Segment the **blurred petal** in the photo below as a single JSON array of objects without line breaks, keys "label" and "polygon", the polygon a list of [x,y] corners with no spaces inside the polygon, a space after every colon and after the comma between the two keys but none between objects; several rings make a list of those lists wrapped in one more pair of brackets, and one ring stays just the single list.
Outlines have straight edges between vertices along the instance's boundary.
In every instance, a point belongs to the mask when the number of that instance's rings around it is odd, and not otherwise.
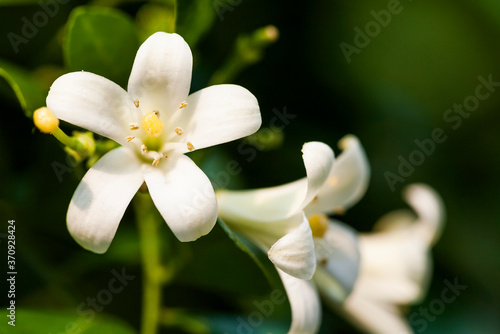
[{"label": "blurred petal", "polygon": [[[169,127],[174,128],[178,127],[184,130],[182,137],[177,135],[173,132],[169,141],[188,141],[193,144],[195,149],[199,149],[227,142],[247,136],[257,131],[261,125],[261,117],[257,99],[247,90],[241,86],[233,85],[215,85],[196,92],[187,97],[187,106],[179,110],[169,122]],[[188,152],[187,147],[184,152]]]},{"label": "blurred petal", "polygon": [[318,294],[314,286],[311,281],[298,279],[285,273],[279,269],[277,269],[278,273],[279,273],[286,291],[290,303],[292,315],[292,322],[288,334],[313,334],[318,332],[321,320],[321,307]]},{"label": "blurred petal", "polygon": [[401,312],[396,305],[378,303],[364,298],[357,298],[356,293],[347,299],[343,305],[343,313],[360,329],[369,333],[378,334],[411,334],[414,332],[410,327],[406,318],[402,316]]},{"label": "blurred petal", "polygon": [[406,319],[401,315],[400,307],[420,301],[424,297],[430,278],[432,263],[430,247],[437,239],[444,220],[444,208],[440,199],[436,192],[426,185],[412,185],[407,188],[405,197],[409,203],[415,210],[418,217],[402,210],[390,213],[382,218],[376,225],[378,232],[362,235],[359,240],[361,255],[360,273],[352,293],[339,308],[352,319],[354,324],[366,331],[373,333],[412,333]]},{"label": "blurred petal", "polygon": [[320,189],[315,200],[306,207],[306,213],[321,213],[330,214],[344,211],[354,205],[365,194],[370,178],[370,167],[365,153],[357,137],[349,135],[341,139],[339,146],[343,151],[335,161],[335,163],[329,174],[328,179]]},{"label": "blurred petal", "polygon": [[127,146],[126,138],[129,133],[129,122],[137,122],[137,115],[132,99],[124,89],[106,78],[87,72],[75,72],[66,74],[58,78],[51,86],[47,99],[47,106],[57,118],[114,140],[122,145]]},{"label": "blurred petal", "polygon": [[116,232],[119,223],[129,203],[143,182],[140,163],[130,150],[122,147],[110,151],[89,169],[78,186],[72,198],[67,215],[67,224],[69,232],[82,247],[97,253],[104,253],[108,248]]},{"label": "blurred petal", "polygon": [[162,32],[157,32],[149,37],[141,46],[138,51],[135,59],[129,80],[128,87],[128,92],[134,99],[138,98],[140,107],[144,114],[157,110],[160,112],[160,117],[163,122],[167,123],[179,106],[181,102],[185,101],[189,93],[192,71],[192,55],[189,47],[182,37],[176,34],[170,34]]},{"label": "blurred petal", "polygon": [[154,203],[168,225],[179,240],[184,242],[193,241],[210,232],[215,224],[217,217],[217,204],[213,188],[208,178],[196,165],[191,159],[183,155],[179,155],[175,157],[168,157],[166,161],[161,161],[157,167],[149,165],[143,165],[143,175]]},{"label": "blurred petal", "polygon": [[311,230],[309,226],[309,223],[305,215],[301,214],[302,222],[299,226],[279,239],[270,249],[268,253],[269,258],[275,265],[278,268],[290,275],[302,279],[310,279],[314,273],[316,266],[316,259],[314,251],[314,245]]},{"label": "blurred petal", "polygon": [[[318,266],[314,279],[317,281],[321,293],[328,297],[330,295],[337,302],[342,301],[352,290],[358,276],[360,261],[360,254],[357,234],[355,230],[346,225],[336,221],[331,221],[327,230],[323,238],[314,238],[317,261],[323,265]],[[333,279],[336,283],[328,281]],[[328,291],[329,287],[334,290]]]},{"label": "blurred petal", "polygon": [[438,240],[444,227],[445,215],[444,205],[442,199],[436,191],[427,185],[423,184],[412,184],[404,189],[404,198],[416,212],[418,216],[418,223],[429,244],[432,245]]}]

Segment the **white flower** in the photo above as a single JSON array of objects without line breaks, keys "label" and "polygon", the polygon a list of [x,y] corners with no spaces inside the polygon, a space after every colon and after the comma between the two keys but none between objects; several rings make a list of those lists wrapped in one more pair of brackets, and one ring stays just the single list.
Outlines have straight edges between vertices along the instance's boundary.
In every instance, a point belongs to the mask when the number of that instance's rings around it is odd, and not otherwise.
[{"label": "white flower", "polygon": [[252,134],[260,127],[261,119],[258,104],[254,96],[244,88],[234,85],[216,85],[201,90],[188,96],[191,81],[192,57],[190,49],[186,42],[178,34],[156,33],[144,42],[137,53],[129,80],[127,92],[116,84],[100,76],[86,72],[77,72],[63,75],[54,82],[47,98],[47,106],[58,118],[114,140],[123,146],[108,152],[88,171],[75,191],[68,210],[67,221],[69,231],[80,245],[97,253],[104,253],[111,243],[124,212],[135,193],[145,180],[155,205],[177,238],[182,241],[192,241],[210,232],[216,221],[217,205],[213,189],[207,176],[184,153],[237,139]]},{"label": "white flower", "polygon": [[440,235],[444,222],[444,210],[442,202],[438,194],[428,186],[420,184],[414,184],[406,188],[404,194],[405,199],[416,212],[417,216],[406,210],[392,212],[381,218],[374,227],[377,232],[359,235],[359,243],[361,255],[360,272],[352,292],[342,304],[335,300],[323,286],[319,277],[318,284],[321,292],[331,301],[335,308],[345,315],[358,327],[362,330],[370,333],[395,334],[413,333],[401,311],[402,306],[418,302],[424,297],[430,277],[432,261],[430,251],[431,246],[436,242]]},{"label": "white flower", "polygon": [[[369,176],[369,170],[364,153],[356,137],[347,135],[339,144],[345,150],[333,164],[333,152],[327,145],[317,142],[306,143],[303,148],[303,156],[307,177],[281,186],[247,191],[217,191],[220,218],[231,227],[248,237],[268,252],[269,257],[277,268],[289,298],[292,312],[292,322],[289,333],[315,333],[319,328],[321,317],[321,308],[316,288],[309,279],[321,268],[316,266],[317,257],[326,255],[315,251],[316,234],[325,233],[326,228],[319,228],[310,222],[316,220],[307,213],[320,209],[326,212],[347,209],[364,194]],[[334,285],[346,296],[352,287],[356,278],[359,260],[356,237],[348,238],[339,246],[343,251],[339,256],[328,243],[328,265],[324,270],[332,272],[332,275],[339,273],[339,283],[332,278],[329,282]],[[327,203],[334,203],[334,210],[325,207]],[[327,234],[337,238],[335,233]]]}]

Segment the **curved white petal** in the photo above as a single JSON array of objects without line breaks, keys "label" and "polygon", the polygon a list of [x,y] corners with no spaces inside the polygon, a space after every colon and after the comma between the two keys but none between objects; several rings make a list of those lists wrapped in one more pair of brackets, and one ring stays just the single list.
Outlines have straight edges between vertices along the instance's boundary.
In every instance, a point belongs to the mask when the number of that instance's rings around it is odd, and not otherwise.
[{"label": "curved white petal", "polygon": [[299,279],[289,275],[277,268],[277,270],[281,278],[287,294],[291,308],[292,318],[291,326],[288,333],[291,334],[313,334],[318,332],[321,320],[321,306],[318,294],[314,286],[311,281]]},{"label": "curved white petal", "polygon": [[[174,129],[178,127],[184,130],[181,136],[172,131],[170,141],[191,142],[195,149],[203,148],[227,142],[247,136],[257,131],[261,125],[261,117],[258,103],[256,98],[246,89],[240,86],[234,85],[217,85],[205,88],[192,94],[187,97],[187,106],[177,112],[172,119],[168,121],[168,127]],[[184,152],[188,151],[184,144]]]},{"label": "curved white petal", "polygon": [[46,100],[47,106],[57,118],[114,140],[123,145],[127,145],[126,137],[129,133],[129,123],[137,121],[137,115],[132,99],[124,89],[106,78],[87,72],[72,72],[59,77],[52,85]]},{"label": "curved white petal", "polygon": [[179,240],[184,242],[195,240],[211,231],[216,222],[217,216],[217,203],[213,188],[208,178],[191,159],[183,155],[168,157],[166,161],[161,161],[157,167],[143,164],[143,174],[153,201],[168,225]]},{"label": "curved white petal", "polygon": [[290,183],[279,186],[245,191],[229,191],[223,190],[217,192],[219,204],[219,214],[223,219],[236,224],[243,224],[247,225],[256,224],[267,224],[271,222],[282,221],[300,212],[307,202],[312,200],[321,186],[326,179],[333,163],[333,153],[330,147],[325,144],[318,142],[305,143],[302,150],[304,163],[306,168],[307,177]]},{"label": "curved white petal", "polygon": [[[327,281],[324,284],[318,281],[318,286],[321,292],[327,296],[331,295],[338,302],[342,301],[352,290],[358,276],[360,263],[360,254],[357,234],[355,230],[344,224],[332,220],[323,238],[314,238],[315,243],[316,257],[321,266],[318,266],[314,279],[317,280]],[[323,274],[328,275],[330,279],[337,283],[329,282]],[[331,286],[334,291],[327,291]],[[341,291],[337,291],[339,287]]]},{"label": "curved white petal", "polygon": [[159,111],[161,120],[166,123],[178,108],[181,103],[185,101],[189,93],[192,70],[192,56],[191,51],[188,45],[180,35],[161,32],[157,32],[151,36],[142,44],[137,53],[130,76],[128,86],[128,92],[134,99],[138,99],[140,108],[145,114],[155,110]]},{"label": "curved white petal", "polygon": [[301,209],[305,208],[308,204],[312,202],[315,198],[320,190],[324,185],[328,178],[330,172],[334,165],[334,154],[332,149],[327,145],[321,142],[309,142],[304,144],[303,148],[302,148],[304,164],[306,169],[307,177],[307,192],[302,204]]},{"label": "curved white petal", "polygon": [[304,214],[299,214],[299,218],[303,219],[301,224],[296,228],[282,237],[272,246],[268,252],[269,259],[274,263],[276,267],[290,275],[302,279],[311,279],[316,268],[316,259],[314,249],[314,244],[310,227],[307,219]]},{"label": "curved white petal", "polygon": [[403,194],[405,199],[415,211],[418,216],[418,223],[420,226],[428,241],[429,245],[433,245],[439,238],[444,227],[445,215],[444,205],[442,199],[436,191],[427,185],[423,184],[413,184],[406,187]]},{"label": "curved white petal", "polygon": [[129,203],[143,182],[140,163],[131,151],[126,148],[121,147],[111,151],[105,155],[89,169],[78,186],[70,203],[67,215],[67,226],[70,233],[77,242],[83,247],[97,253],[104,253],[108,248],[116,232],[119,223]]},{"label": "curved white petal", "polygon": [[329,174],[328,179],[320,189],[315,200],[306,207],[306,213],[321,213],[330,214],[344,211],[354,205],[365,194],[370,178],[370,167],[365,153],[360,143],[358,138],[352,135],[348,135],[339,140],[339,146],[343,151],[335,161],[335,163]]}]

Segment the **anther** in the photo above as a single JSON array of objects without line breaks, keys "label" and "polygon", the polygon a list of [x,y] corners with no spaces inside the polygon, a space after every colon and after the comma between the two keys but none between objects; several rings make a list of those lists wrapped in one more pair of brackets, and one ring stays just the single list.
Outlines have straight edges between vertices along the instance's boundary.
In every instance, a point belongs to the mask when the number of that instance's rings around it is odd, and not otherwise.
[{"label": "anther", "polygon": [[139,129],[139,125],[136,123],[131,123],[129,124],[130,130],[135,130]]},{"label": "anther", "polygon": [[141,145],[141,150],[142,154],[146,154],[148,150],[147,149],[146,145],[142,144],[144,145]]},{"label": "anther", "polygon": [[327,230],[328,229],[329,221],[328,217],[323,214],[314,214],[308,218],[313,237],[317,237],[319,238],[323,237]]},{"label": "anther", "polygon": [[129,142],[133,140],[134,139],[136,138],[133,136],[127,136],[126,138],[127,142]]},{"label": "anther", "polygon": [[158,166],[160,159],[160,157],[157,157],[153,160],[152,165],[156,167],[157,166]]},{"label": "anther", "polygon": [[137,98],[136,97],[133,101],[133,102],[137,109],[138,107],[139,109],[139,99]]},{"label": "anther", "polygon": [[179,108],[180,109],[181,109],[187,106],[187,102],[185,101],[184,101],[180,103]]},{"label": "anther", "polygon": [[164,160],[165,159],[169,158],[167,157],[169,156],[165,153],[163,153]]},{"label": "anther", "polygon": [[179,136],[183,134],[183,130],[181,128],[177,127],[176,129],[175,127],[175,132],[176,132],[178,136],[179,134]]},{"label": "anther", "polygon": [[192,143],[191,142],[187,142],[187,147],[189,151],[193,151],[194,149],[194,147]]}]

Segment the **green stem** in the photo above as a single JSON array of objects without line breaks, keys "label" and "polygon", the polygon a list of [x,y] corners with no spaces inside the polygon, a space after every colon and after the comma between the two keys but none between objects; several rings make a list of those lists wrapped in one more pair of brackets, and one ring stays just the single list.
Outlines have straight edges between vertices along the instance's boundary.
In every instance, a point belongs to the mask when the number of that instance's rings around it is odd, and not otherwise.
[{"label": "green stem", "polygon": [[143,267],[143,298],[141,334],[156,334],[158,330],[159,318],[160,312],[162,287],[164,283],[163,277],[164,269],[161,265],[159,237],[158,228],[160,225],[157,212],[149,194],[138,192],[134,199],[134,206],[138,227]]},{"label": "green stem", "polygon": [[74,148],[75,144],[75,140],[67,135],[59,128],[58,128],[52,133],[57,140],[59,140],[62,144],[71,148]]}]

